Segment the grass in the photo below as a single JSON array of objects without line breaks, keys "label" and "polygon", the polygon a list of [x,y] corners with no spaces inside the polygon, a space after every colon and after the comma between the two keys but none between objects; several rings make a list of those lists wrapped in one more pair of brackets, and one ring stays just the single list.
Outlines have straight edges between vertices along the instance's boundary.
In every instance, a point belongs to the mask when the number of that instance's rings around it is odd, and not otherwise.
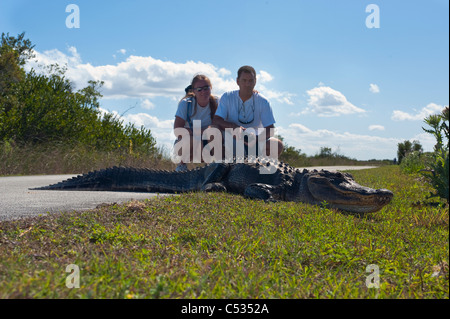
[{"label": "grass", "polygon": [[[398,166],[386,166],[376,169],[351,172],[358,182],[371,187],[391,189],[395,195],[393,201],[379,212],[363,216],[345,213],[321,207],[289,202],[267,203],[224,193],[195,193],[156,198],[148,201],[134,201],[121,205],[106,205],[90,211],[46,215],[41,217],[0,223],[0,298],[304,298],[422,298],[449,299],[449,206],[424,199],[431,190],[416,177],[402,174]],[[66,266],[76,264],[80,270],[80,289],[66,288]],[[365,268],[373,263],[379,267],[380,289],[366,287],[366,280],[370,274]]]}]

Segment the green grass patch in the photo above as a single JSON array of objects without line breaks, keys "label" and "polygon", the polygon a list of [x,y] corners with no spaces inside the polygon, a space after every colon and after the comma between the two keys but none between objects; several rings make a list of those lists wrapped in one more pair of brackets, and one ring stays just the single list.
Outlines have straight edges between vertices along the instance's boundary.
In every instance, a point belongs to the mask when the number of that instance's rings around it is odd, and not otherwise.
[{"label": "green grass patch", "polygon": [[[359,183],[376,188],[388,188],[395,193],[393,201],[379,212],[362,216],[340,212],[322,207],[289,202],[267,203],[224,193],[193,193],[131,202],[121,205],[106,205],[90,211],[65,213],[0,223],[0,298],[449,298],[449,220],[448,207],[439,202],[431,202],[425,199],[431,189],[418,179],[401,173],[399,167],[387,166],[376,169],[351,172]],[[80,288],[66,288],[66,266],[76,264],[80,271]],[[365,283],[370,273],[365,271],[368,265],[378,265],[380,284],[379,288],[368,288]]]}]

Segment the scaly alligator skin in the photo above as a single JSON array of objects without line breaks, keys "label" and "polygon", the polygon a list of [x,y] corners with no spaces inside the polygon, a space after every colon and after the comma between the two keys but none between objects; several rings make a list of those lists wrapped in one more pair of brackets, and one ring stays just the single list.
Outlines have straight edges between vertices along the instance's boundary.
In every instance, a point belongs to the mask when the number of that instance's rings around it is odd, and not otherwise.
[{"label": "scaly alligator skin", "polygon": [[[386,189],[374,189],[362,186],[356,183],[350,174],[338,172],[298,170],[284,163],[271,160],[258,160],[229,163],[213,163],[201,168],[197,168],[186,172],[162,171],[158,170],[121,167],[114,167],[92,172],[69,179],[56,184],[34,189],[41,190],[77,190],[100,191],[129,191],[175,193],[198,191],[224,191],[243,195],[250,198],[271,201],[279,200],[301,202],[316,205],[326,202],[329,207],[351,212],[360,213],[376,212],[389,203],[393,197],[393,193]],[[265,169],[273,169],[271,174],[263,174]]]}]

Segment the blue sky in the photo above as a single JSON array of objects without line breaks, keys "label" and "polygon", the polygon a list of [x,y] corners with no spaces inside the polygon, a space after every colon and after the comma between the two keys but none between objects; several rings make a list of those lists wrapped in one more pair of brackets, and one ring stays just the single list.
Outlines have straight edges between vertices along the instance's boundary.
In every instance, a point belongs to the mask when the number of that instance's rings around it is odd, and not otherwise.
[{"label": "blue sky", "polygon": [[[0,4],[0,31],[16,35],[24,31],[35,46],[36,58],[27,68],[56,62],[67,67],[67,75],[79,89],[86,86],[88,80],[103,80],[101,108],[122,115],[124,120],[149,128],[161,147],[169,148],[173,138],[172,127],[177,104],[190,80],[196,73],[204,73],[212,79],[213,93],[220,96],[223,92],[237,88],[235,81],[237,68],[247,64],[254,66],[258,73],[257,89],[269,99],[273,108],[278,132],[288,144],[309,155],[318,153],[321,147],[331,147],[333,151],[359,160],[396,158],[397,143],[407,140],[419,140],[426,151],[431,151],[435,141],[422,130],[424,116],[440,112],[449,103],[449,5],[447,0],[388,0],[322,0],[288,1],[261,0],[125,1],[3,0]],[[79,9],[79,28],[68,28],[66,21],[73,11],[66,12],[66,6],[76,4]],[[375,15],[376,11],[365,9],[374,3],[379,10],[379,27],[369,28],[365,20]]]}]

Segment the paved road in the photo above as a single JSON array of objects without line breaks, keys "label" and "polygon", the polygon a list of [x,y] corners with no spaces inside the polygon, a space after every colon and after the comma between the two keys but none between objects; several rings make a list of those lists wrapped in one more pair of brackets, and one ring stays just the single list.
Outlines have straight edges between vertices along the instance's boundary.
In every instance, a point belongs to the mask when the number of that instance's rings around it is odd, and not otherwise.
[{"label": "paved road", "polygon": [[77,211],[92,209],[103,203],[116,203],[126,202],[135,199],[140,200],[156,196],[154,193],[114,192],[74,191],[46,191],[28,190],[31,188],[53,184],[77,175],[46,175],[44,176],[0,177],[0,221],[37,216],[46,212]]},{"label": "paved road", "polygon": [[[46,175],[44,176],[0,177],[0,222],[3,220],[9,220],[37,216],[48,212],[53,213],[68,211],[78,211],[92,209],[103,203],[120,203],[129,201],[133,199],[140,200],[146,199],[158,195],[154,193],[116,192],[73,191],[46,191],[28,190],[31,188],[53,184],[76,175]],[[373,168],[373,166],[359,166],[355,167],[347,166],[334,166],[332,167],[310,167],[307,169],[345,170]]]}]

